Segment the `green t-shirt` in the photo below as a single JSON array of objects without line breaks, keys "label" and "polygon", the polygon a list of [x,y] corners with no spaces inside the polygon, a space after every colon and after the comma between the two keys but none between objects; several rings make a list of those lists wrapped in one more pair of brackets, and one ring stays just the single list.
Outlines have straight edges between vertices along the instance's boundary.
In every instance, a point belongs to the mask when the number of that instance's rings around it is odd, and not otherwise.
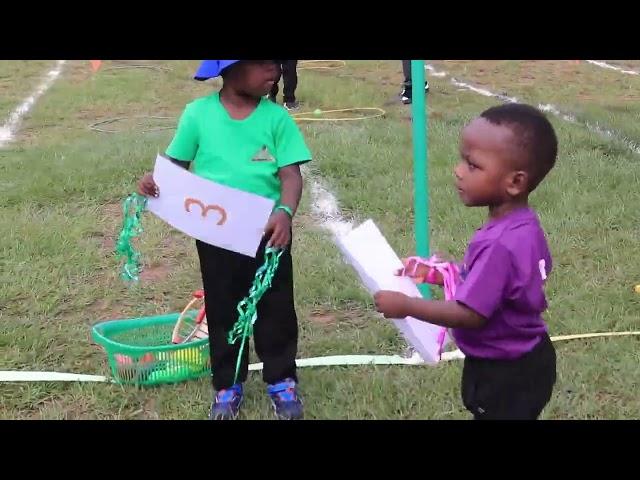
[{"label": "green t-shirt", "polygon": [[278,174],[279,169],[290,165],[304,163],[311,160],[311,154],[297,125],[285,109],[266,99],[262,99],[254,111],[244,120],[233,120],[221,102],[218,92],[209,96],[197,99],[187,105],[180,119],[174,139],[166,151],[167,155],[177,160],[193,162],[191,167],[194,174],[224,185],[279,201],[281,184]]}]

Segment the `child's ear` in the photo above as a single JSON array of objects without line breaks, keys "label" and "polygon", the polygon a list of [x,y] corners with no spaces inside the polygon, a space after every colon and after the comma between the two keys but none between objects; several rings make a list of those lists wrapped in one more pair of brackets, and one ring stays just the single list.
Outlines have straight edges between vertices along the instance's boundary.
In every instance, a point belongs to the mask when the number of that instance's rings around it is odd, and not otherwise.
[{"label": "child's ear", "polygon": [[507,192],[510,196],[515,197],[527,192],[528,188],[529,180],[529,174],[525,171],[518,170],[511,173],[508,179],[507,186]]}]

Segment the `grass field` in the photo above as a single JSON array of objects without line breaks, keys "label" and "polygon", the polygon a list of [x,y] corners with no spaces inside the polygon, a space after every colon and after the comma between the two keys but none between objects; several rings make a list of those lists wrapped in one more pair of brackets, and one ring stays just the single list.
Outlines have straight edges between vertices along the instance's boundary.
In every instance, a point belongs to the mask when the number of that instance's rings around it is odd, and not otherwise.
[{"label": "grass field", "polygon": [[[104,353],[90,341],[90,327],[98,321],[171,312],[181,309],[200,282],[194,242],[147,214],[140,247],[146,267],[139,285],[129,286],[122,283],[112,249],[122,221],[121,202],[171,139],[172,129],[143,132],[156,127],[171,127],[189,99],[208,93],[213,86],[190,80],[197,61],[146,62],[165,69],[108,69],[123,63],[108,62],[94,75],[87,62],[73,61],[26,117],[15,140],[0,151],[0,370],[32,370],[108,374]],[[546,316],[552,335],[636,329],[640,298],[632,289],[640,280],[640,264],[635,258],[638,234],[639,158],[619,138],[640,142],[640,77],[601,69],[585,62],[433,62],[461,80],[532,103],[551,103],[581,120],[576,125],[551,116],[561,144],[557,166],[532,198],[547,232],[556,267],[548,282],[549,311]],[[300,72],[299,96],[308,110],[353,107],[383,107],[386,117],[360,122],[302,124],[302,128],[316,159],[307,173],[307,186],[295,227],[296,298],[301,330],[299,357],[360,353],[398,354],[405,346],[392,325],[375,314],[369,298],[311,212],[310,176],[321,180],[336,196],[344,215],[357,221],[373,218],[399,254],[413,253],[411,112],[394,98],[401,82],[400,61],[349,61],[343,70]],[[459,397],[461,362],[432,367],[335,367],[299,370],[308,419],[468,419]],[[183,384],[142,390],[114,385],[45,383],[3,384],[0,419],[206,419],[211,395],[208,378]],[[638,339],[633,337],[557,343],[559,380],[544,419],[636,418],[640,415]],[[459,131],[465,123],[498,100],[459,90],[446,78],[433,78],[428,100],[432,248],[461,257],[470,234],[484,221],[485,211],[462,207],[450,183],[457,157]],[[32,91],[54,62],[0,62],[0,123]],[[273,416],[259,375],[251,373],[241,419],[269,419]],[[104,127],[121,131],[105,134],[89,129],[89,124],[117,117],[129,118]],[[585,123],[616,131],[620,137],[606,138],[587,129]],[[628,68],[639,68],[637,62],[617,62]],[[171,117],[167,119],[131,118],[138,116]]]}]

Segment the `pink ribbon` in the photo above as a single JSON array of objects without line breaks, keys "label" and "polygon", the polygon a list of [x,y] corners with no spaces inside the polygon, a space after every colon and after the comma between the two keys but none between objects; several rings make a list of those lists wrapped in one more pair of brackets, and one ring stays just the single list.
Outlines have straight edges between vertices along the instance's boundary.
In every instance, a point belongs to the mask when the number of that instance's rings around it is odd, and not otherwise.
[{"label": "pink ribbon", "polygon": [[[425,279],[425,283],[435,284],[436,280],[436,272],[442,274],[443,282],[444,296],[446,301],[450,301],[454,299],[457,285],[460,279],[460,268],[455,263],[442,261],[435,254],[428,259],[418,257],[409,257],[407,260],[407,265],[413,265],[410,274],[407,267],[403,268],[400,275],[415,277],[418,266],[423,265],[429,268],[429,272]],[[441,360],[447,331],[447,328],[442,328],[438,337],[439,349],[439,355]]]}]

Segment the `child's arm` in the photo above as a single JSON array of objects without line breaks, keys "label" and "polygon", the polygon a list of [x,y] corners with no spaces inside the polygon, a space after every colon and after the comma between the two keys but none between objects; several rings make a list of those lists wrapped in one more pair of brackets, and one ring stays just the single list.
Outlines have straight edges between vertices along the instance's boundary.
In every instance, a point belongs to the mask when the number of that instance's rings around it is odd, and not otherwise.
[{"label": "child's arm", "polygon": [[299,164],[294,164],[279,169],[278,174],[281,181],[281,194],[280,205],[290,208],[294,215],[297,210],[301,197],[303,186],[303,181]]},{"label": "child's arm", "polygon": [[457,287],[454,300],[446,301],[427,301],[420,298],[411,298],[398,292],[382,291],[375,295],[376,309],[388,318],[404,318],[408,316],[424,321],[449,328],[482,328],[502,304],[511,281],[510,268],[513,262],[509,250],[497,241],[482,246],[475,250],[469,262],[469,269],[463,282]]},{"label": "child's arm", "polygon": [[386,291],[379,291],[374,297],[377,311],[384,314],[385,318],[399,318],[412,317],[430,323],[448,328],[482,328],[488,320],[474,311],[455,301],[429,301],[418,298],[412,298],[398,292]]},{"label": "child's arm", "polygon": [[265,229],[265,233],[269,238],[267,247],[285,248],[289,246],[291,239],[291,228],[292,218],[296,211],[302,194],[303,182],[300,165],[311,160],[311,154],[305,143],[302,133],[291,116],[283,112],[274,129],[274,141],[278,170],[278,174],[281,186],[279,203],[272,214]]},{"label": "child's arm", "polygon": [[[294,164],[283,167],[278,170],[278,174],[281,182],[281,194],[280,205],[290,210],[292,215],[297,211],[302,192],[303,182],[299,164]],[[272,214],[265,228],[265,233],[269,238],[267,245],[269,247],[284,248],[289,245],[291,238],[291,226],[292,218],[286,210],[276,208]]]}]

